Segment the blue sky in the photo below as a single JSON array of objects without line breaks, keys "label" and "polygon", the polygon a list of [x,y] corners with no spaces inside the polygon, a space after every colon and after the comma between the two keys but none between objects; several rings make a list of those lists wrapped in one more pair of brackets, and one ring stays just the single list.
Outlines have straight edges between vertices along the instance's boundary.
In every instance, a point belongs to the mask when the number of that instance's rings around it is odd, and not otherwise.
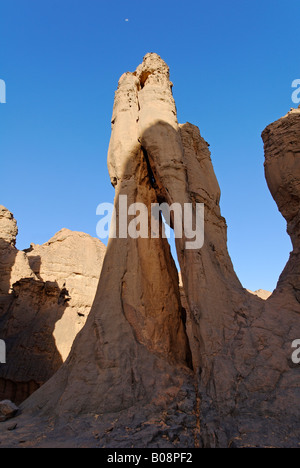
[{"label": "blue sky", "polygon": [[0,79],[5,80],[7,88],[7,104],[0,104],[0,151],[1,171],[0,202],[13,212],[19,224],[18,248],[25,249],[31,242],[44,243],[63,227],[96,235],[96,206],[102,202],[112,202],[114,195],[107,172],[106,159],[110,135],[110,123],[115,89],[120,75],[126,71],[134,71],[147,52],[157,52],[170,66],[180,123],[188,121],[199,126],[202,136],[210,143],[214,167],[222,190],[221,207],[228,224],[229,250],[236,270],[244,286],[253,290],[260,288],[272,290],[288,258],[292,246],[286,232],[286,225],[269,193],[264,176],[261,133],[268,124],[286,114],[291,107],[292,81],[300,78],[298,43],[299,39],[298,28],[300,9],[299,0],[231,0],[205,1],[153,0],[149,2],[117,0],[113,2],[97,0],[0,0]]}]

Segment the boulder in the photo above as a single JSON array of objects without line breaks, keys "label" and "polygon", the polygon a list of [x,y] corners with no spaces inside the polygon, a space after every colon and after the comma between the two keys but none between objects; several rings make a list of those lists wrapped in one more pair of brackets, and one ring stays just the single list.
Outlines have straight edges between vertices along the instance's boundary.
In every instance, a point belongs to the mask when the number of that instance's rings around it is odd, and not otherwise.
[{"label": "boulder", "polygon": [[8,400],[3,400],[5,401],[0,401],[0,422],[4,422],[12,418],[16,415],[19,410],[19,409],[15,404]]}]

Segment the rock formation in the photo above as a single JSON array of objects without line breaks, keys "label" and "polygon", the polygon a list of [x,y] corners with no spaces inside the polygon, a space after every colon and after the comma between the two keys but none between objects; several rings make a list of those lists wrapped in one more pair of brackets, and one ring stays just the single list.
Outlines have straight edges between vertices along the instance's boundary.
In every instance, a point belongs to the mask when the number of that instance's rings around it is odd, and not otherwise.
[{"label": "rock formation", "polygon": [[[128,196],[128,204],[141,201],[149,208],[152,202],[174,204],[205,203],[205,240],[202,249],[188,250],[185,237],[175,240],[182,276],[181,288],[167,241],[162,236],[162,218],[159,238],[125,238],[121,232],[109,241],[95,300],[85,326],[77,336],[68,359],[53,377],[22,405],[17,429],[12,437],[0,436],[3,445],[15,446],[20,438],[30,438],[29,446],[55,446],[65,444],[70,446],[125,447],[278,447],[299,446],[300,427],[299,368],[291,362],[293,340],[300,338],[299,259],[299,192],[300,114],[295,110],[267,128],[263,134],[266,157],[266,177],[272,194],[287,222],[294,248],[289,261],[272,296],[265,301],[244,289],[236,276],[227,248],[227,225],[220,212],[220,189],[214,173],[208,145],[201,136],[198,128],[190,124],[178,125],[168,67],[157,54],[148,54],[134,73],[127,73],[121,77],[116,94],[112,122],[112,133],[108,156],[108,166],[111,180],[116,190],[115,205],[117,213],[123,195]],[[32,421],[41,431],[37,438],[30,428]]]},{"label": "rock formation", "polygon": [[67,304],[65,311],[60,320],[56,322],[55,329],[53,334],[59,352],[64,362],[70,351],[74,339],[85,323],[93,302],[98,284],[106,248],[102,242],[84,233],[63,229],[45,244],[40,246],[32,244],[26,254],[31,268],[37,277],[45,282],[56,282],[64,297]]},{"label": "rock formation", "polygon": [[0,366],[0,399],[10,399],[19,404],[51,377],[66,359],[76,336],[85,323],[95,295],[105,251],[105,247],[100,241],[82,233],[71,232],[65,229],[56,234],[49,242],[41,246],[32,245],[26,252],[20,252],[15,247],[17,232],[17,226],[12,214],[2,206],[0,212],[0,268],[1,272],[0,295],[0,338],[6,341],[7,349],[7,364]]},{"label": "rock formation", "polygon": [[7,307],[9,298],[8,296],[11,291],[13,283],[14,283],[24,277],[34,278],[35,276],[31,269],[27,258],[24,252],[18,251],[15,246],[18,232],[17,224],[11,213],[4,207],[0,205],[0,318]]},{"label": "rock formation", "polygon": [[254,292],[249,290],[247,290],[247,291],[252,294],[257,296],[262,299],[265,300],[269,299],[269,298],[272,294],[271,292],[260,289]]}]

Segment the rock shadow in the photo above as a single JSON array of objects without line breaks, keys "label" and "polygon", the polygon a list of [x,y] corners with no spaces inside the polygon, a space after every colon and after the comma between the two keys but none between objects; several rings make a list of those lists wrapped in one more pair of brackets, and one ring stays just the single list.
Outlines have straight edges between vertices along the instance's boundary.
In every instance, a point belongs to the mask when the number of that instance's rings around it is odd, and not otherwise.
[{"label": "rock shadow", "polygon": [[[61,319],[68,304],[68,293],[65,289],[61,290],[56,282],[46,282],[33,278],[22,278],[10,287],[10,277],[18,251],[10,245],[6,245],[5,253],[1,249],[0,266],[5,266],[6,275],[2,275],[0,298],[0,339],[4,340],[6,345],[6,364],[0,364],[0,400],[8,399],[19,404],[27,398],[53,375],[64,362],[57,348],[53,334],[57,322]],[[2,238],[0,244],[4,247]]]}]

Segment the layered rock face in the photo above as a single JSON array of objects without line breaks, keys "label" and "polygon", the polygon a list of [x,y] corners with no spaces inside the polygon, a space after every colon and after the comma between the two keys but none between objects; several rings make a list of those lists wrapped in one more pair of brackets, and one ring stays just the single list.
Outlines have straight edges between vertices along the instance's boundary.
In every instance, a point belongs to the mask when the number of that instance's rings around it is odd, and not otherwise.
[{"label": "layered rock face", "polygon": [[[244,290],[236,275],[227,250],[227,225],[220,212],[220,189],[215,176],[207,143],[201,136],[198,128],[190,124],[178,125],[168,67],[157,54],[148,54],[134,73],[127,73],[121,77],[115,98],[108,161],[110,177],[116,191],[117,227],[124,213],[123,196],[127,195],[127,203],[141,202],[149,208],[153,202],[176,204],[183,208],[185,203],[203,203],[205,207],[205,237],[203,247],[194,249],[187,248],[187,235],[175,240],[182,277],[181,287],[167,241],[164,237],[161,216],[158,238],[129,238],[118,228],[118,237],[110,239],[95,300],[85,326],[77,337],[67,361],[51,379],[22,405],[23,415],[19,418],[18,429],[10,439],[0,438],[7,446],[17,444],[20,437],[30,436],[31,446],[60,445],[62,440],[72,446],[127,447],[197,447],[298,446],[300,433],[300,368],[291,362],[293,340],[300,338],[299,264],[299,167],[300,115],[297,110],[268,127],[263,135],[266,155],[266,176],[271,192],[288,222],[288,230],[293,240],[294,250],[273,294],[265,300]],[[32,418],[40,429],[41,438],[35,438],[30,429]],[[55,428],[50,423],[54,416],[56,423]],[[174,215],[170,223],[174,227]]]},{"label": "layered rock face", "polygon": [[0,262],[1,272],[0,295],[1,302],[0,325],[0,338],[5,340],[7,348],[7,364],[0,366],[0,399],[10,399],[19,404],[44,383],[57,371],[68,355],[76,335],[84,325],[94,299],[105,251],[105,247],[100,241],[82,233],[75,233],[64,229],[57,234],[44,246],[33,246],[26,252],[20,252],[15,248],[17,225],[11,213],[1,206],[0,227]]}]

